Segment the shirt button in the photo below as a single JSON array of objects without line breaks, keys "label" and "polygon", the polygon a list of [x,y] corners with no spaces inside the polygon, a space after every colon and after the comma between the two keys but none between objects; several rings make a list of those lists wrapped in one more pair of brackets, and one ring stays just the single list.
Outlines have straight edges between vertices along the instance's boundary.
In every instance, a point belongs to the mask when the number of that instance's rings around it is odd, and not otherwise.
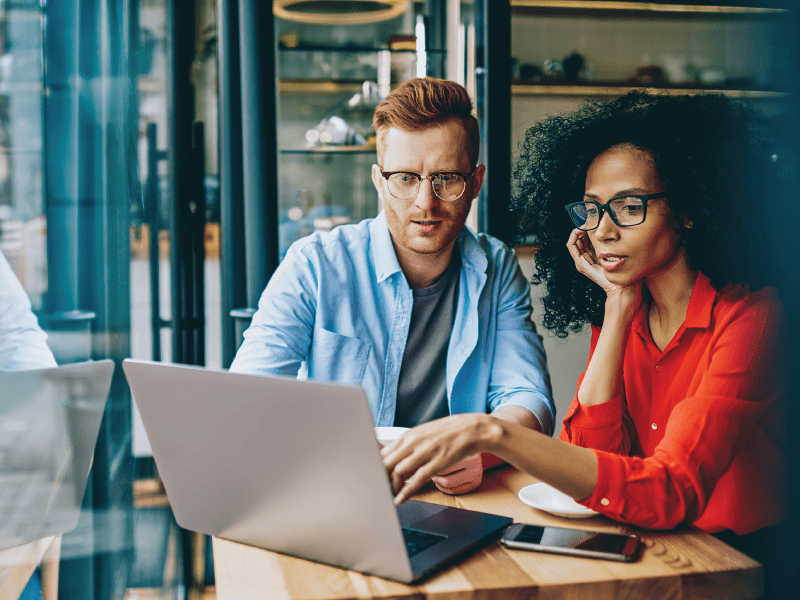
[{"label": "shirt button", "polygon": [[606,498],[602,498],[600,502],[603,506],[608,506],[610,503],[610,501]]},{"label": "shirt button", "polygon": [[657,430],[658,427],[656,423],[652,423],[652,425],[651,426],[653,430]]},{"label": "shirt button", "polygon": [[655,368],[655,370],[660,372],[662,369],[661,365],[656,365]]}]

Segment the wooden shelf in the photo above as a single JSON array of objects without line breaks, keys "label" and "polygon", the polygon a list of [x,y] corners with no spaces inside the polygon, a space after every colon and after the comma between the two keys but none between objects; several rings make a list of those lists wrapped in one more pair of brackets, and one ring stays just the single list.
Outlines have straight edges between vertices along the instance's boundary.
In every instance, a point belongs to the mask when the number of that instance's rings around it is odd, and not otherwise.
[{"label": "wooden shelf", "polygon": [[346,80],[280,79],[278,87],[280,93],[319,94],[331,94],[347,92],[357,92],[362,90],[364,80]]},{"label": "wooden shelf", "polygon": [[[410,48],[396,49],[381,47],[350,47],[344,46],[340,47],[332,46],[300,46],[294,47],[282,46],[278,46],[278,51],[282,53],[295,53],[306,52],[323,53],[346,54],[377,54],[381,52],[387,52],[400,55],[409,54],[416,54],[418,50]],[[434,49],[425,49],[426,54],[446,54],[446,49]]]},{"label": "wooden shelf", "polygon": [[305,149],[289,149],[279,150],[280,154],[345,154],[368,153],[375,153],[376,149],[374,145],[348,146],[339,146],[331,145]]},{"label": "wooden shelf", "polygon": [[633,90],[639,90],[657,94],[678,95],[704,93],[720,93],[734,98],[753,99],[783,99],[792,97],[790,93],[774,91],[725,89],[715,88],[635,86],[626,84],[592,84],[586,83],[566,84],[534,84],[512,83],[511,91],[512,96],[562,96],[575,97],[598,96],[618,96]]},{"label": "wooden shelf", "polygon": [[611,0],[511,0],[512,13],[521,14],[564,13],[569,12],[586,14],[591,13],[600,13],[639,14],[643,13],[658,14],[722,15],[741,16],[775,15],[790,13],[788,9],[778,8],[713,5],[681,4],[677,3],[671,4],[664,3]]}]

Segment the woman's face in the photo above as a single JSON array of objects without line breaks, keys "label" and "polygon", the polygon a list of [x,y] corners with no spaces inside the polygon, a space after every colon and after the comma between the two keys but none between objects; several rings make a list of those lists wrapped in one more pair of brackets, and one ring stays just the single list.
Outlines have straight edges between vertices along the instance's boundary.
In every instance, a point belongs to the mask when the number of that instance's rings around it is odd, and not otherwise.
[{"label": "woman's face", "polygon": [[[588,233],[596,255],[610,282],[619,285],[628,285],[642,279],[656,278],[676,268],[688,269],[685,251],[682,247],[677,231],[678,225],[668,205],[667,198],[648,200],[645,221],[637,226],[619,227],[604,211],[598,227]],[[610,199],[628,194],[655,194],[665,191],[656,171],[650,152],[628,146],[615,146],[606,150],[594,158],[587,172],[584,199],[606,204]]]}]

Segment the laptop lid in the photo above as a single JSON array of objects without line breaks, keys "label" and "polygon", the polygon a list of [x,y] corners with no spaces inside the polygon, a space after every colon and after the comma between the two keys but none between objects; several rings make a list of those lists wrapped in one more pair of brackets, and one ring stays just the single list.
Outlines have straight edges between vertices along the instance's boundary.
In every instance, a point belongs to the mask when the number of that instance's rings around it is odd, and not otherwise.
[{"label": "laptop lid", "polygon": [[284,378],[237,374],[194,367],[126,359],[122,365],[153,451],[154,458],[177,522],[183,528],[275,551],[403,581],[413,578],[390,486],[374,434],[372,417],[364,391],[356,387]]},{"label": "laptop lid", "polygon": [[113,360],[69,364],[52,368],[0,373],[0,549],[10,548],[52,535],[67,533],[77,525],[86,484],[111,384],[114,367]]},{"label": "laptop lid", "polygon": [[[411,501],[397,509],[375,437],[373,420],[365,393],[358,387],[281,377],[251,376],[184,366],[126,359],[122,364],[144,424],[176,521],[184,528],[259,547],[409,583],[496,537],[511,522],[509,518]],[[442,536],[442,541],[409,558],[400,521],[405,527]]]}]

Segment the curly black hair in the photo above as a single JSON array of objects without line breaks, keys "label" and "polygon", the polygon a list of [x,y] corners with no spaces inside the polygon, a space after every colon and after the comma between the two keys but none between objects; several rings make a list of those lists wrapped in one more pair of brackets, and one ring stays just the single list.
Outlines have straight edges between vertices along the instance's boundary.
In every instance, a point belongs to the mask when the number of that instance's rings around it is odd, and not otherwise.
[{"label": "curly black hair", "polygon": [[720,94],[658,95],[635,91],[609,101],[590,101],[572,114],[549,117],[528,130],[513,170],[512,210],[519,214],[521,235],[536,246],[534,285],[545,284],[543,325],[561,337],[581,331],[587,322],[602,324],[605,295],[599,286],[577,271],[565,244],[574,226],[563,206],[582,199],[588,167],[594,158],[608,148],[624,143],[650,152],[659,178],[670,195],[668,201],[674,215],[692,222],[692,228],[680,231],[691,266],[706,275],[716,290],[736,287],[754,290],[774,283],[777,262],[765,252],[769,241],[792,215],[780,215],[775,194],[785,193],[786,162],[768,119],[751,106]]}]

